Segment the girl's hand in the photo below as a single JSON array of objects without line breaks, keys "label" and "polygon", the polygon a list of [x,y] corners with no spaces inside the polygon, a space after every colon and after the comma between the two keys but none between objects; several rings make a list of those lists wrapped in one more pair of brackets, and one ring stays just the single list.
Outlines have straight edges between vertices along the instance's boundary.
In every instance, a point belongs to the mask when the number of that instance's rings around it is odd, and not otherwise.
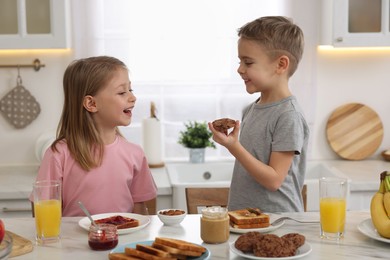
[{"label": "girl's hand", "polygon": [[238,140],[240,125],[239,121],[237,120],[235,126],[231,132],[227,134],[217,131],[213,126],[211,122],[208,123],[209,128],[210,130],[213,134],[213,140],[221,145],[226,147],[228,149],[235,144]]}]

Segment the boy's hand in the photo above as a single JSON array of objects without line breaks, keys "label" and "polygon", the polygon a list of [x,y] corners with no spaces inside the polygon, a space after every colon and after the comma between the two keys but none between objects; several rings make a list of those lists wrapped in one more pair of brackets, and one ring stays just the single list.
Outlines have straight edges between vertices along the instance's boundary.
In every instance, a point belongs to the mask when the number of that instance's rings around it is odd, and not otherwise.
[{"label": "boy's hand", "polygon": [[221,145],[226,147],[228,149],[237,142],[238,142],[239,131],[240,125],[239,121],[237,120],[235,125],[233,129],[230,133],[223,133],[219,131],[214,128],[212,123],[210,121],[208,124],[210,130],[213,134],[213,140]]}]

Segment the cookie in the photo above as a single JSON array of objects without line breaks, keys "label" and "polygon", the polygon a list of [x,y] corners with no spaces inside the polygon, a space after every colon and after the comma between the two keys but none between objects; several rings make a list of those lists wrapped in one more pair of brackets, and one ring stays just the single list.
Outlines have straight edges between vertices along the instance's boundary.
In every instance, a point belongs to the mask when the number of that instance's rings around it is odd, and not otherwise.
[{"label": "cookie", "polygon": [[232,119],[226,118],[220,118],[222,119],[218,119],[212,122],[214,129],[215,129],[220,132],[227,134],[228,129],[229,129],[235,126],[236,125],[236,121]]}]

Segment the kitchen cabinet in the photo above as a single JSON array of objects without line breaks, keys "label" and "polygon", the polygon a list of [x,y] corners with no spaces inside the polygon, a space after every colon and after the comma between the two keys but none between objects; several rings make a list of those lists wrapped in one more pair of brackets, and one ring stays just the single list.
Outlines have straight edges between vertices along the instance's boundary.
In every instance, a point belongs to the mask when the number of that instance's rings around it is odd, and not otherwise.
[{"label": "kitchen cabinet", "polygon": [[377,188],[376,190],[368,191],[353,191],[351,192],[347,202],[348,204],[348,209],[351,210],[362,210],[369,211],[370,209],[371,200],[374,195],[377,191]]},{"label": "kitchen cabinet", "polygon": [[322,0],[322,20],[321,45],[332,45],[335,47],[377,47],[390,46],[390,0]]},{"label": "kitchen cabinet", "polygon": [[0,49],[47,49],[70,48],[70,34],[68,30],[70,29],[68,16],[69,14],[69,0],[2,0],[0,3]]},{"label": "kitchen cabinet", "polygon": [[12,199],[0,200],[0,218],[22,217],[32,217],[32,212],[31,203],[27,198],[25,199]]}]

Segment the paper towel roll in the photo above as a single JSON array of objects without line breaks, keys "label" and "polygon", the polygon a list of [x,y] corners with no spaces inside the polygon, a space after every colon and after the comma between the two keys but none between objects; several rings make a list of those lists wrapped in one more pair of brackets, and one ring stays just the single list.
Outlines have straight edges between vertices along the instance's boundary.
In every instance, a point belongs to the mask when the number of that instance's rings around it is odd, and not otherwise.
[{"label": "paper towel roll", "polygon": [[162,157],[162,143],[161,122],[156,118],[152,117],[143,120],[142,124],[143,136],[143,148],[148,161],[150,167],[163,167],[164,165]]}]

